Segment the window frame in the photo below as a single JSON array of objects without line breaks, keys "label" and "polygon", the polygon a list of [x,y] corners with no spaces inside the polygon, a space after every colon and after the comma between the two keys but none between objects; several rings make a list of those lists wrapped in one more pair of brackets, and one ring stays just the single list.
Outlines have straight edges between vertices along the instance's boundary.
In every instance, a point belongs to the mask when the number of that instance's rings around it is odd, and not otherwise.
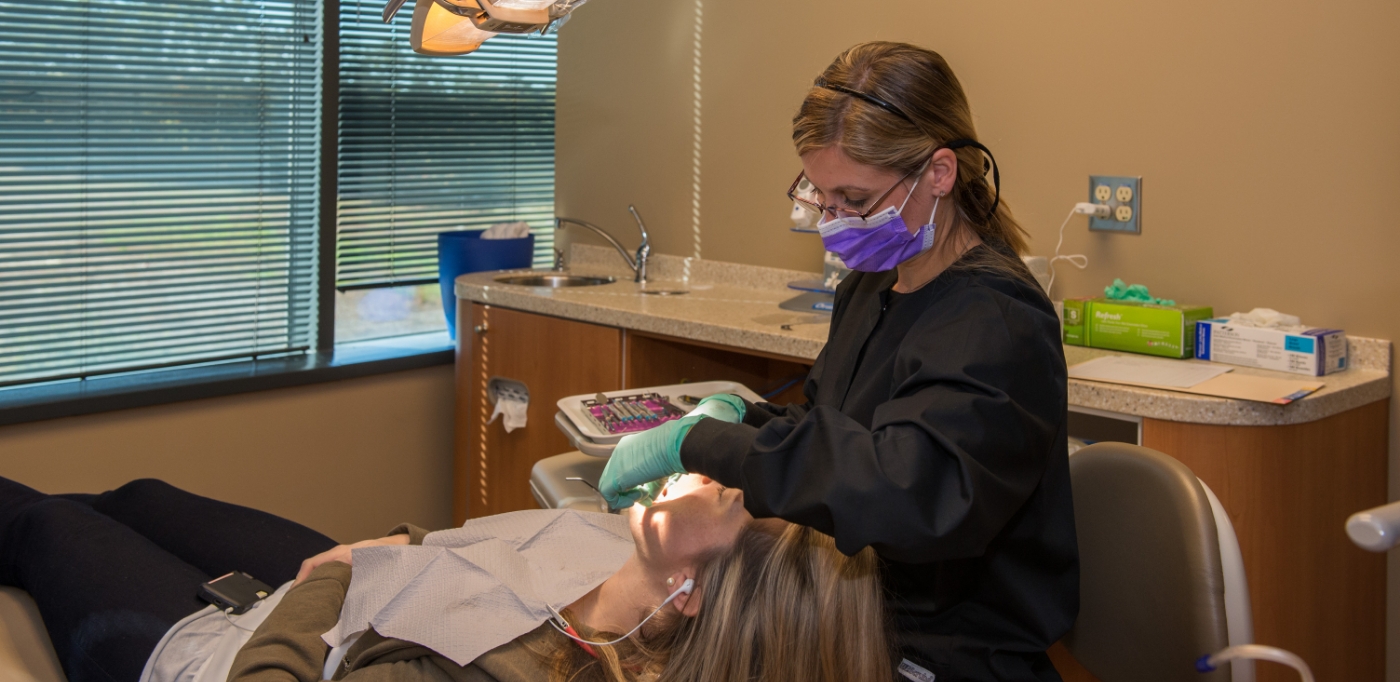
[{"label": "window frame", "polygon": [[338,181],[338,140],[339,118],[338,111],[340,70],[339,49],[339,0],[322,0],[323,8],[322,22],[321,137],[319,166],[320,184],[320,202],[318,234],[317,281],[318,316],[316,336],[317,353],[332,353],[335,346],[335,307],[336,260]]},{"label": "window frame", "polygon": [[316,273],[318,310],[314,350],[301,355],[198,364],[168,369],[146,370],[65,381],[38,382],[0,390],[0,426],[320,383],[453,364],[457,358],[455,338],[443,343],[443,332],[338,344],[335,339],[337,206],[338,194],[338,114],[340,68],[339,51],[339,0],[322,0],[321,32],[322,50],[320,143]]}]

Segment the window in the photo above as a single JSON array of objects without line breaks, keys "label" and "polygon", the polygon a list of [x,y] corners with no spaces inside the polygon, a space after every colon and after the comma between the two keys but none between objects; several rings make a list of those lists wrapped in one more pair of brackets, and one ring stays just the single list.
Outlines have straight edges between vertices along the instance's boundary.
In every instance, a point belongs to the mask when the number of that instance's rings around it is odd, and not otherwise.
[{"label": "window", "polygon": [[[193,5],[179,0],[0,0],[0,387],[222,361],[297,356],[335,342],[444,328],[436,280],[435,233],[523,219],[537,235],[536,262],[545,264],[552,249],[555,41],[553,37],[497,37],[472,56],[427,59],[410,52],[407,12],[387,27],[378,19],[383,0],[328,2],[341,19],[326,26],[323,4],[304,0],[210,0]],[[322,30],[339,30],[339,85],[340,101],[322,102]],[[337,224],[336,253],[318,253],[322,225]],[[337,167],[322,167],[322,145],[336,143]],[[338,205],[320,205],[322,185],[338,187]],[[333,282],[342,291],[329,298],[317,282]],[[326,117],[336,125],[338,139],[326,141]]]},{"label": "window", "polygon": [[527,221],[535,235],[536,263],[548,264],[552,259],[556,45],[555,36],[497,36],[468,56],[428,58],[411,52],[407,11],[389,26],[380,21],[383,0],[340,0],[338,136],[337,340],[445,328],[438,282],[436,234],[450,230],[479,230],[500,222]]},{"label": "window", "polygon": [[0,0],[0,386],[40,379],[78,378],[176,364],[301,352],[314,346],[319,66],[318,7],[300,0],[272,0],[190,3],[173,0],[47,0],[43,2]]}]

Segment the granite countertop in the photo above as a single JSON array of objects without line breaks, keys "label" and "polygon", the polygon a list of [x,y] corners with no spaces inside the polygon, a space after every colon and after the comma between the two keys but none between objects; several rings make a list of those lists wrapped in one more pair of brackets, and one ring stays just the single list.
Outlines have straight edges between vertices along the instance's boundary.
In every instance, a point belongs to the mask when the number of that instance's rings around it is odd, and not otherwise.
[{"label": "granite countertop", "polygon": [[825,343],[830,323],[830,315],[782,310],[777,305],[801,293],[786,287],[788,281],[820,278],[821,274],[658,255],[650,258],[648,291],[687,291],[682,295],[651,295],[642,293],[629,271],[612,248],[575,244],[570,252],[569,272],[584,275],[611,275],[619,281],[604,285],[555,289],[501,284],[493,281],[501,272],[467,274],[458,278],[455,290],[459,298],[528,312],[814,361]]},{"label": "granite countertop", "polygon": [[[457,279],[456,294],[459,298],[517,310],[813,361],[826,341],[830,316],[779,309],[778,304],[800,293],[785,287],[788,281],[821,277],[815,273],[655,255],[649,263],[649,291],[688,291],[682,295],[657,296],[642,293],[612,248],[574,244],[568,269],[575,274],[616,276],[617,282],[598,286],[554,289],[495,283],[498,272],[468,274]],[[1349,337],[1350,370],[1318,378],[1325,388],[1288,406],[1073,379],[1068,382],[1069,405],[1140,417],[1195,423],[1231,425],[1282,425],[1313,421],[1391,396],[1391,342],[1386,340]],[[1066,345],[1066,363],[1071,365],[1115,352]],[[1299,380],[1306,376],[1235,366],[1236,373]]]},{"label": "granite countertop", "polygon": [[[1288,405],[1197,395],[1166,390],[1072,379],[1068,383],[1069,405],[1141,417],[1182,422],[1225,425],[1280,425],[1310,422],[1387,398],[1391,392],[1390,364],[1391,342],[1379,339],[1348,337],[1350,369],[1322,377],[1317,377],[1230,365],[1234,373],[1299,381],[1317,380],[1325,385],[1322,389]],[[1130,354],[1076,346],[1064,346],[1067,365],[1074,365],[1100,356]]]}]

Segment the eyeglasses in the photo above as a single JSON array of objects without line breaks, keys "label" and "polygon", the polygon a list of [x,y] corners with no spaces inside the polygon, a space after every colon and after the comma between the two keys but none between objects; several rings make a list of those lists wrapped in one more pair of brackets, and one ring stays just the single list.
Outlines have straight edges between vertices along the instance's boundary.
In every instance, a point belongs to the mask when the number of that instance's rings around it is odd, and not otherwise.
[{"label": "eyeglasses", "polygon": [[838,207],[834,205],[825,205],[826,200],[823,194],[808,182],[810,196],[817,198],[815,202],[803,195],[809,192],[799,192],[799,187],[805,179],[805,171],[801,171],[787,192],[788,198],[798,204],[821,215],[829,214],[837,218],[849,218],[853,217],[864,220],[874,213],[884,202],[905,180],[926,168],[931,156],[919,168],[904,175],[892,186],[870,205],[868,209],[862,212],[851,209]]}]

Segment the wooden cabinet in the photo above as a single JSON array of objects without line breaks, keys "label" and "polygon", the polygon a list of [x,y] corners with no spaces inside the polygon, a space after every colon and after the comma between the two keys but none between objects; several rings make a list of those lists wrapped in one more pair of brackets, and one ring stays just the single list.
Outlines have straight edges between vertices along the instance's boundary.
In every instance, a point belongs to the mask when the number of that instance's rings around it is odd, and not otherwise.
[{"label": "wooden cabinet", "polygon": [[[553,422],[557,401],[563,397],[624,388],[716,380],[737,381],[761,393],[784,388],[771,398],[777,402],[799,401],[810,361],[573,321],[459,300],[454,482],[454,517],[458,525],[467,518],[537,507],[528,485],[532,466],[541,459],[573,449]],[[531,390],[526,427],[507,434],[499,420],[488,424],[494,407],[487,398],[487,382],[496,376],[521,381]]]},{"label": "wooden cabinet", "polygon": [[[1385,556],[1357,548],[1344,533],[1344,523],[1352,513],[1386,503],[1389,400],[1382,400],[1312,422],[1278,426],[1221,426],[1143,419],[1143,445],[1171,455],[1186,464],[1216,495],[1232,520],[1239,542],[1251,594],[1255,642],[1288,649],[1306,659],[1318,680],[1382,680],[1385,672]],[[1258,682],[1291,682],[1298,677],[1290,668],[1263,663],[1256,665]]]},{"label": "wooden cabinet", "polygon": [[624,367],[624,384],[628,387],[641,387],[716,380],[736,381],[761,394],[778,391],[769,399],[775,403],[803,402],[802,388],[812,361],[754,351],[744,350],[653,334],[628,331],[625,336]]},{"label": "wooden cabinet", "polygon": [[[1284,648],[1305,658],[1318,680],[1381,680],[1385,671],[1385,556],[1362,550],[1351,543],[1343,529],[1349,514],[1386,503],[1389,399],[1311,422],[1276,426],[1209,425],[1141,418],[1141,444],[1181,460],[1214,492],[1229,515],[1239,541],[1251,598],[1255,642]],[[1098,682],[1059,644],[1050,653],[1066,682]],[[1293,682],[1298,676],[1289,667],[1259,662],[1255,669],[1258,682]]]},{"label": "wooden cabinet", "polygon": [[[537,507],[528,486],[532,466],[540,459],[573,449],[553,422],[557,400],[566,396],[622,388],[622,333],[619,329],[527,313],[459,300],[454,485],[454,520],[459,524],[467,518]],[[488,380],[496,376],[522,381],[530,390],[526,427],[507,434],[500,420],[488,424],[493,408],[485,393]]]}]

